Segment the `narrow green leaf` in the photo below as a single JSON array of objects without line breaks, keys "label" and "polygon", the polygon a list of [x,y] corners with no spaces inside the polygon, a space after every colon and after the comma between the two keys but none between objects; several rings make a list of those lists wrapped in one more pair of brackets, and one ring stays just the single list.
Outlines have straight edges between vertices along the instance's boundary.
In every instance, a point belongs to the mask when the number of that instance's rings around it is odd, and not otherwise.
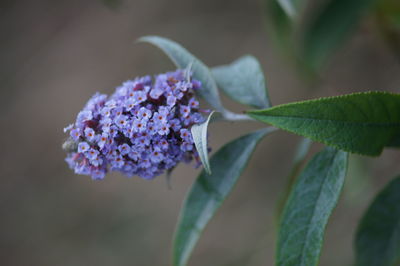
[{"label": "narrow green leaf", "polygon": [[325,228],[329,218],[333,210],[337,203],[343,185],[347,167],[347,153],[330,148],[326,148],[317,154],[308,164],[297,180],[287,202],[283,213],[278,237],[277,256],[277,266],[314,266],[318,264]]},{"label": "narrow green leaf", "polygon": [[351,33],[364,13],[372,4],[375,0],[328,0],[325,4],[318,8],[312,9],[316,11],[310,15],[312,17],[309,22],[305,27],[302,43],[303,43],[302,51],[304,59],[307,61],[311,68],[318,70],[321,66],[328,58]]},{"label": "narrow green leaf", "polygon": [[263,72],[261,66],[255,57],[249,55],[239,58],[230,65],[220,66],[212,68],[212,73],[219,87],[232,99],[246,105],[252,106],[256,108],[267,108],[271,106],[267,93],[266,84]]},{"label": "narrow green leaf", "polygon": [[175,236],[173,255],[173,266],[180,266],[186,265],[190,255],[203,230],[216,211],[230,192],[246,165],[258,142],[267,134],[275,129],[267,128],[249,134],[241,137],[225,145],[211,157],[210,164],[213,171],[211,175],[207,175],[203,170],[193,185],[187,196],[181,212],[180,218]]},{"label": "narrow green leaf", "polygon": [[394,138],[400,133],[400,94],[394,94],[383,92],[366,92],[318,99],[280,105],[275,107],[263,110],[250,111],[249,115],[256,119],[296,134],[304,136],[316,141],[324,143],[346,151],[373,156],[379,155],[384,147],[394,141]]},{"label": "narrow green leaf", "polygon": [[357,232],[355,241],[356,257],[356,266],[391,266],[400,265],[400,181],[400,177],[397,177],[382,190],[374,200],[361,220]]},{"label": "narrow green leaf", "polygon": [[307,155],[311,146],[312,142],[310,139],[304,138],[298,143],[295,153],[292,164],[292,168],[287,178],[288,181],[282,194],[277,206],[277,218],[280,219],[281,214],[283,210],[285,204],[289,196],[290,192],[302,166],[306,159],[306,155]]},{"label": "narrow green leaf", "polygon": [[216,83],[208,67],[201,61],[189,52],[183,47],[177,43],[165,38],[160,37],[156,36],[146,36],[139,39],[139,41],[146,42],[154,45],[162,50],[174,63],[177,67],[183,69],[187,68],[191,64],[192,64],[191,68],[193,72],[193,77],[201,81],[202,83],[202,89],[197,91],[199,95],[205,99],[216,111],[224,112],[224,109],[221,103],[218,92]]},{"label": "narrow green leaf", "polygon": [[217,119],[221,117],[220,113],[216,113],[214,110],[213,112],[211,112],[206,121],[200,124],[195,124],[191,127],[191,131],[195,146],[198,153],[201,161],[207,174],[211,174],[211,170],[208,157],[207,131],[209,123],[213,120]]}]

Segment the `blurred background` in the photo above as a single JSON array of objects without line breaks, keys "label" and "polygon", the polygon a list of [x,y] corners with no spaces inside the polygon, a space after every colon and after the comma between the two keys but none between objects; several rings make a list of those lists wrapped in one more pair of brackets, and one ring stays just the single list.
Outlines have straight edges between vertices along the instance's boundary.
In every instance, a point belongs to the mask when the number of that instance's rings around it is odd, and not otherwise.
[{"label": "blurred background", "polygon": [[[1,0],[0,5],[0,102],[1,135],[0,142],[0,265],[12,266],[27,265],[98,265],[170,265],[171,243],[180,208],[186,193],[199,172],[190,165],[180,165],[172,176],[172,190],[168,189],[163,175],[151,182],[135,178],[129,179],[117,174],[109,174],[104,181],[92,181],[90,177],[75,175],[64,162],[65,153],[60,147],[66,137],[61,130],[74,120],[77,113],[94,92],[110,93],[123,81],[140,75],[160,73],[175,68],[159,50],[146,44],[135,44],[135,40],[144,35],[159,35],[179,42],[210,66],[226,64],[244,54],[253,54],[259,59],[264,69],[270,94],[273,104],[367,90],[382,90],[400,92],[400,64],[390,48],[377,32],[370,17],[365,17],[320,73],[316,83],[304,78],[272,39],[268,15],[262,1],[178,0],[61,1],[41,0]],[[296,145],[300,138],[289,133],[279,132],[264,139],[257,149],[246,171],[220,210],[207,227],[188,265],[273,265],[274,249],[276,237],[276,205],[285,187]],[[321,259],[321,265],[351,265],[353,258],[352,240],[358,220],[377,191],[400,171],[399,151],[386,150],[380,158],[352,157],[345,190],[329,224]],[[256,123],[228,124],[211,125],[211,145],[214,151],[229,140],[262,126]],[[228,107],[240,113],[247,108],[223,99]],[[322,146],[315,144],[311,151],[316,151]]]}]

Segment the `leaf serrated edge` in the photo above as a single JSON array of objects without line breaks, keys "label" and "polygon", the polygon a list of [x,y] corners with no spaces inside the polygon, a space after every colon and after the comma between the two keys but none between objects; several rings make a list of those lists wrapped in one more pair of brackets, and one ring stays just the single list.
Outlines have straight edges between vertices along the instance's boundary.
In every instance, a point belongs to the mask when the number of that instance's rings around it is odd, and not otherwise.
[{"label": "leaf serrated edge", "polygon": [[[327,100],[348,98],[353,97],[359,95],[384,95],[400,97],[400,94],[388,92],[376,91],[370,91],[366,92],[359,92],[348,94],[336,96],[322,97],[314,99],[283,104],[272,107],[267,109],[261,110],[251,110],[246,112],[250,116],[255,119],[260,120],[258,116],[263,115],[263,112],[270,112],[283,107],[293,106],[300,105],[306,103],[319,103],[323,102]],[[328,142],[323,139],[311,137],[304,134],[301,134],[285,127],[277,124],[268,122],[270,124],[279,128],[298,135],[309,138],[313,140],[335,148],[341,150],[355,154],[362,155],[369,155],[375,157],[379,156],[382,152],[384,148],[383,146],[377,153],[362,153],[345,148],[339,146],[333,143]],[[303,117],[297,117],[300,118],[306,119]]]},{"label": "leaf serrated edge", "polygon": [[382,91],[370,91],[366,92],[358,92],[349,94],[334,96],[323,97],[312,99],[307,100],[288,103],[278,105],[267,109],[261,110],[250,110],[246,113],[253,114],[261,113],[267,110],[272,111],[281,107],[293,106],[305,103],[309,103],[322,102],[326,100],[339,99],[344,98],[348,98],[359,95],[372,95],[370,94],[379,95],[386,95],[400,97],[400,94]]}]

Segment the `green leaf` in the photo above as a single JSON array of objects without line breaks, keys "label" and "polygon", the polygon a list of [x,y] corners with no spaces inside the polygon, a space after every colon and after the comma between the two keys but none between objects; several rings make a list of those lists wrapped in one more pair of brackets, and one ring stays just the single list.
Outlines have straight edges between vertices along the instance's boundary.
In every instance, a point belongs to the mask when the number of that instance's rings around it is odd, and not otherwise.
[{"label": "green leaf", "polygon": [[263,72],[261,66],[255,57],[248,55],[238,59],[229,65],[216,67],[212,68],[212,73],[219,87],[230,97],[234,100],[246,105],[252,106],[256,108],[267,108],[271,106],[266,89],[266,84]]},{"label": "green leaf", "polygon": [[382,190],[374,200],[361,220],[357,232],[355,241],[356,257],[356,266],[391,266],[400,265],[400,181],[400,177],[397,177]]},{"label": "green leaf", "polygon": [[317,265],[322,245],[325,228],[329,218],[333,210],[337,203],[343,185],[347,167],[347,153],[330,148],[326,148],[313,157],[299,177],[295,184],[287,202],[283,213],[278,237],[277,256],[277,266],[299,266],[297,265],[312,266]]},{"label": "green leaf", "polygon": [[306,159],[306,156],[308,153],[312,144],[312,140],[305,138],[303,138],[297,145],[295,153],[292,164],[292,168],[287,178],[288,181],[285,187],[285,189],[279,201],[278,200],[277,211],[277,218],[280,219],[280,217],[287,199],[289,196],[290,192],[302,166]]},{"label": "green leaf", "polygon": [[305,31],[301,34],[303,38],[302,42],[303,46],[301,50],[304,58],[312,69],[318,70],[328,58],[351,33],[364,13],[365,13],[375,0],[328,0],[321,6],[313,9],[314,12],[310,14],[311,18],[305,27]]},{"label": "green leaf", "polygon": [[216,211],[230,192],[244,169],[258,142],[267,134],[274,130],[270,128],[266,128],[241,137],[225,145],[211,157],[210,164],[213,171],[211,175],[207,175],[203,170],[193,185],[187,196],[181,212],[180,218],[175,236],[173,255],[173,266],[179,266],[186,265],[190,255],[203,230]]},{"label": "green leaf", "polygon": [[191,64],[192,64],[191,68],[193,72],[193,77],[198,80],[202,81],[202,89],[198,90],[198,94],[206,100],[216,111],[224,112],[225,110],[222,105],[219,96],[216,83],[209,69],[203,62],[198,59],[179,44],[168,39],[156,36],[146,36],[139,39],[139,41],[151,43],[162,50],[174,63],[178,68],[183,69],[187,68]]},{"label": "green leaf", "polygon": [[195,124],[191,127],[191,131],[196,149],[199,155],[201,161],[207,174],[211,174],[211,168],[209,163],[208,154],[207,133],[208,126],[211,121],[211,120],[215,120],[221,117],[220,113],[216,113],[214,110],[213,112],[211,112],[206,121],[200,124]]},{"label": "green leaf", "polygon": [[324,98],[280,105],[275,107],[263,110],[250,111],[249,115],[254,118],[263,122],[268,123],[285,130],[337,148],[350,152],[373,156],[379,155],[384,147],[393,141],[400,131],[400,94],[394,94],[383,92],[368,92],[366,93],[358,93],[334,97]]}]

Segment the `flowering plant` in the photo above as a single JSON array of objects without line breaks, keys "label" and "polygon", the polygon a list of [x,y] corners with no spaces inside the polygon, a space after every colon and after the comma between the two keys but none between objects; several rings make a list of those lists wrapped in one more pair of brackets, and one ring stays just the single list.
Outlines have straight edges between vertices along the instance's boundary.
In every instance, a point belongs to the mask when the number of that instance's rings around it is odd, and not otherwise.
[{"label": "flowering plant", "polygon": [[[278,265],[317,265],[328,220],[338,201],[345,180],[349,152],[370,156],[378,156],[385,147],[400,147],[400,95],[386,92],[364,92],[272,106],[267,92],[265,79],[259,63],[253,56],[245,56],[228,65],[209,68],[180,45],[165,38],[150,36],[140,39],[161,48],[174,62],[179,69],[174,72],[157,75],[154,81],[148,76],[125,82],[110,97],[96,93],[78,115],[75,123],[64,129],[71,135],[64,145],[68,153],[66,160],[75,173],[89,175],[94,179],[103,179],[107,171],[119,171],[129,177],[136,175],[146,179],[151,179],[165,172],[169,173],[180,161],[190,162],[194,159],[198,165],[202,164],[204,169],[194,183],[183,206],[174,241],[173,265],[186,265],[193,249],[202,231],[230,192],[246,166],[258,142],[278,128],[305,137],[300,144],[291,180],[293,182],[280,218],[276,260]],[[398,261],[400,242],[397,236],[400,217],[400,177],[386,187],[375,200],[362,220],[356,238],[358,265],[392,265]],[[218,120],[238,121],[249,120],[271,125],[243,136],[228,143],[208,158],[207,130],[209,123]],[[252,108],[243,114],[236,114],[226,109],[221,102],[218,88],[234,100]],[[297,174],[313,140],[328,146],[314,156],[301,173]],[[369,264],[368,255],[370,250],[384,254],[383,263]],[[212,111],[200,108],[197,95],[203,98],[210,106]],[[384,219],[384,223],[375,219],[377,215]]]}]

